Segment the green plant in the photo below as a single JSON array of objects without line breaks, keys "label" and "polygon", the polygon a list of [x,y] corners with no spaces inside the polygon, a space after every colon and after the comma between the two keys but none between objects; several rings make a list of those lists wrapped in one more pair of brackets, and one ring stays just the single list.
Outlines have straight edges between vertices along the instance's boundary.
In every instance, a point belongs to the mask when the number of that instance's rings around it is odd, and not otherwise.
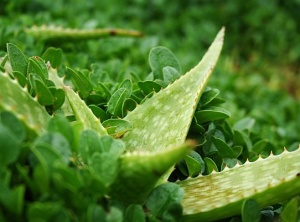
[{"label": "green plant", "polygon": [[[61,78],[53,67],[59,67],[61,52],[53,48],[48,49],[42,57],[27,57],[13,44],[7,44],[8,54],[2,60],[0,78],[0,96],[1,118],[0,126],[1,156],[2,160],[0,170],[2,176],[0,198],[2,220],[22,220],[25,215],[28,220],[45,219],[43,220],[90,221],[104,219],[108,221],[151,221],[179,221],[181,217],[184,221],[215,220],[242,213],[243,220],[260,219],[260,208],[291,198],[299,193],[300,182],[298,174],[300,151],[290,152],[285,151],[277,156],[272,155],[264,160],[260,156],[261,146],[251,150],[243,148],[242,143],[244,136],[243,132],[231,130],[225,119],[231,115],[219,105],[224,101],[218,97],[218,90],[205,87],[219,56],[223,43],[224,29],[222,29],[200,63],[182,77],[179,62],[170,51],[163,47],[154,48],[149,55],[151,72],[144,82],[140,80],[134,82],[129,79],[117,84],[110,82],[106,72],[94,65],[91,72],[66,68],[65,80]],[[172,183],[166,182],[170,175],[183,181]],[[249,215],[247,209],[255,206],[257,214]],[[176,162],[178,173],[172,172]],[[286,206],[293,206],[295,199]],[[254,162],[249,162],[248,157],[252,160],[259,159]],[[66,83],[71,84],[75,89],[70,88]],[[277,172],[269,173],[275,167]],[[132,79],[139,79],[134,74]],[[298,212],[292,209],[294,215]],[[187,137],[195,140],[186,140]]]}]

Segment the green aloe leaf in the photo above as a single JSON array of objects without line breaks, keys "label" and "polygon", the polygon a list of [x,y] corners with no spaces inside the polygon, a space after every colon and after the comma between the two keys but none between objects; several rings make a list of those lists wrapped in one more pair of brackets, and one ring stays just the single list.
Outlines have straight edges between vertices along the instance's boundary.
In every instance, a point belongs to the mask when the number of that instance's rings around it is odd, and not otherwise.
[{"label": "green aloe leaf", "polygon": [[195,145],[191,142],[187,142],[182,145],[170,148],[162,151],[151,152],[143,151],[145,152],[137,151],[123,155],[120,158],[119,172],[118,176],[112,185],[110,193],[113,198],[118,200],[125,204],[143,203],[150,192],[154,188],[161,177],[163,175],[177,162],[183,158],[188,151]]},{"label": "green aloe leaf", "polygon": [[99,135],[107,135],[106,129],[103,127],[99,119],[97,119],[91,110],[79,96],[79,95],[74,92],[71,88],[64,85],[63,80],[57,75],[57,71],[54,69],[50,69],[49,72],[49,76],[50,80],[54,82],[55,86],[58,88],[62,88],[65,92],[67,99],[62,107],[62,109],[65,114],[66,115],[75,113],[74,114],[75,116],[77,121],[78,121],[83,124],[83,129],[92,129],[99,133]]},{"label": "green aloe leaf", "polygon": [[222,29],[217,36],[208,51],[199,64],[194,67],[194,68],[172,84],[155,94],[141,105],[127,115],[124,119],[130,123],[133,127],[133,130],[123,136],[123,140],[127,145],[130,150],[143,150],[152,151],[163,150],[168,147],[183,143],[186,138],[196,106],[204,88],[216,63],[223,44],[224,29]]},{"label": "green aloe leaf", "polygon": [[45,130],[48,122],[51,118],[43,107],[34,99],[30,96],[26,89],[21,87],[16,81],[11,80],[7,74],[0,72],[0,110],[10,111],[16,115],[18,119],[22,120],[23,123],[36,134],[42,134]]},{"label": "green aloe leaf", "polygon": [[195,178],[191,178],[177,183],[184,189],[185,193],[182,203],[184,211],[184,221],[211,221],[235,215],[241,212],[243,202],[247,199],[253,199],[262,207],[277,203],[299,194],[300,184],[300,176],[299,178],[300,166],[299,162],[300,154],[300,148],[293,152],[284,152],[277,156],[272,155],[266,159],[259,159],[255,162],[247,162],[242,165],[238,165],[231,169],[227,168],[221,172],[213,173],[207,176],[199,176]]},{"label": "green aloe leaf", "polygon": [[33,26],[31,27],[26,29],[25,32],[41,40],[50,41],[56,41],[60,42],[64,41],[81,40],[94,39],[98,39],[102,37],[113,36],[120,36],[141,37],[142,33],[138,31],[122,29],[76,29],[66,28],[51,26]]}]

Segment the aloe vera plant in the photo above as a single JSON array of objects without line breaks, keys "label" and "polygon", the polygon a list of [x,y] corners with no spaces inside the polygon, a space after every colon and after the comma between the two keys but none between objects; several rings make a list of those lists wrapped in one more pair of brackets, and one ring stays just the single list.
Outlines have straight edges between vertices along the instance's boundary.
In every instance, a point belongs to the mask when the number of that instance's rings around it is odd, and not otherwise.
[{"label": "aloe vera plant", "polygon": [[[76,220],[86,219],[91,221],[105,217],[107,221],[113,221],[113,217],[130,221],[131,216],[145,222],[145,213],[140,205],[145,205],[151,213],[148,218],[156,217],[160,220],[167,220],[174,209],[179,212],[178,221],[183,211],[183,221],[212,221],[240,214],[244,204],[252,198],[261,208],[287,199],[299,194],[300,181],[298,176],[300,168],[299,163],[300,151],[290,152],[285,151],[279,155],[240,164],[230,167],[224,167],[222,171],[170,183],[166,181],[177,163],[185,157],[195,146],[195,142],[186,139],[201,97],[222,49],[224,33],[222,29],[199,64],[184,75],[164,86],[161,82],[141,82],[142,92],[150,91],[149,97],[136,106],[136,101],[129,94],[133,89],[131,81],[124,81],[112,95],[105,85],[98,81],[95,88],[85,73],[69,69],[70,77],[78,92],[74,92],[70,86],[66,86],[63,79],[58,76],[57,71],[38,58],[27,58],[14,44],[8,44],[8,61],[2,62],[4,71],[0,73],[0,104],[2,115],[0,129],[3,135],[15,131],[5,123],[6,116],[16,122],[15,117],[31,132],[28,140],[34,138],[33,145],[22,144],[30,150],[29,160],[33,173],[33,182],[30,182],[30,175],[26,167],[17,166],[17,170],[28,185],[31,194],[37,196],[39,192],[44,194],[46,204],[41,206],[39,202],[33,202],[26,212],[28,219],[38,218],[47,207],[52,210],[48,219],[67,216],[83,210],[85,214]],[[100,88],[104,92],[102,96],[110,98],[107,104],[109,113],[115,118],[102,120],[105,115],[99,107],[92,106],[94,113],[82,99],[94,95]],[[24,206],[19,200],[25,198],[24,187],[21,182],[15,189],[9,189],[10,173],[7,173],[4,181],[0,185],[7,190],[11,203],[18,201],[18,216],[22,215]],[[152,75],[166,77],[170,73],[176,74],[179,69],[175,60],[172,67],[162,71],[152,64]],[[174,190],[175,196],[169,203],[161,203],[163,211],[157,207],[154,201],[161,201],[155,195],[169,192]],[[3,162],[2,171],[19,158],[21,151],[21,142],[14,145],[16,152]],[[55,205],[51,193],[54,189],[60,195],[66,194],[67,200]],[[228,146],[223,158],[239,156],[241,152]],[[0,192],[0,203],[9,211],[13,210],[12,204],[5,203],[4,194]],[[98,202],[117,202],[121,209],[126,208],[123,218],[119,209],[113,205],[103,203],[103,209]],[[213,138],[217,148],[221,149],[223,143],[217,138]],[[103,215],[105,207],[111,207],[108,216]],[[72,125],[62,116],[71,116]],[[2,136],[3,144],[8,144],[7,140]],[[72,203],[70,209],[66,207],[68,201]],[[9,214],[5,210],[1,210],[4,216]],[[92,72],[89,78],[96,78]],[[98,112],[99,119],[93,114]],[[223,117],[228,114],[220,112]],[[133,111],[126,113],[127,108]],[[169,55],[165,49],[159,48]],[[124,104],[129,104],[125,110]],[[270,169],[276,169],[270,174]],[[2,148],[2,153],[7,152]],[[81,206],[92,202],[87,206]]]}]

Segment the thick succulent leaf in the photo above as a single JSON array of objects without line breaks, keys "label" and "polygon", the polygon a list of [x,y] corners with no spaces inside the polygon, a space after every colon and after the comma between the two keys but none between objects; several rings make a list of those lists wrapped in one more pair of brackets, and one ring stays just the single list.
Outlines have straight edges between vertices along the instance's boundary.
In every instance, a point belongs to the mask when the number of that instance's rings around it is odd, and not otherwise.
[{"label": "thick succulent leaf", "polygon": [[92,129],[99,133],[101,135],[107,135],[107,131],[106,130],[102,125],[99,119],[96,118],[92,112],[85,103],[79,96],[79,95],[75,93],[72,89],[68,87],[64,87],[63,89],[65,90],[66,96],[72,109],[77,120],[83,123],[84,130],[85,129]]},{"label": "thick succulent leaf", "polygon": [[142,151],[129,152],[124,155],[120,157],[120,165],[119,174],[117,178],[114,182],[112,186],[110,194],[115,199],[119,200],[125,204],[139,203],[143,203],[150,192],[155,186],[163,174],[165,174],[174,164],[180,160],[186,155],[187,151],[191,149],[194,144],[190,141],[188,141],[182,145],[173,147],[162,151],[152,152]]},{"label": "thick succulent leaf", "polygon": [[200,176],[196,178],[191,178],[177,183],[184,189],[185,193],[182,203],[184,211],[184,221],[212,221],[238,214],[240,214],[243,203],[246,199],[253,199],[262,207],[277,203],[292,197],[300,193],[300,165],[299,161],[300,157],[300,148],[293,152],[289,152],[285,151],[281,154],[276,156],[272,155],[266,159],[259,158],[256,162],[247,162],[243,165],[239,165],[230,169],[226,167],[224,171],[217,173],[215,172],[207,176]]},{"label": "thick succulent leaf", "polygon": [[0,72],[0,110],[4,110],[9,111],[15,114],[27,127],[35,132],[35,134],[41,134],[44,132],[48,122],[51,118],[44,108],[34,99],[30,95],[26,89],[21,87],[17,82],[13,80],[5,73]]},{"label": "thick succulent leaf", "polygon": [[157,93],[143,103],[143,105],[139,106],[124,118],[127,121],[133,126],[133,130],[125,135],[122,139],[130,150],[143,150],[152,151],[162,150],[168,147],[183,143],[186,138],[197,103],[215,65],[223,45],[224,29],[222,29],[218,34],[208,51],[205,55],[200,63],[174,83]]},{"label": "thick succulent leaf", "polygon": [[62,109],[66,115],[70,113],[74,113],[75,116],[77,121],[80,121],[83,125],[83,129],[92,129],[96,131],[101,135],[107,135],[107,131],[106,130],[102,125],[99,119],[97,119],[91,110],[79,96],[79,95],[74,92],[71,88],[64,85],[63,80],[57,74],[56,70],[54,69],[49,69],[49,77],[51,81],[53,81],[58,88],[62,88],[65,92],[67,99],[62,107]]},{"label": "thick succulent leaf", "polygon": [[141,37],[143,33],[136,31],[132,30],[118,29],[94,29],[90,30],[76,29],[66,28],[51,26],[40,26],[42,27],[32,26],[34,27],[27,28],[25,31],[29,34],[39,39],[55,41],[69,41],[76,40],[97,39],[102,37],[113,36],[122,36]]}]

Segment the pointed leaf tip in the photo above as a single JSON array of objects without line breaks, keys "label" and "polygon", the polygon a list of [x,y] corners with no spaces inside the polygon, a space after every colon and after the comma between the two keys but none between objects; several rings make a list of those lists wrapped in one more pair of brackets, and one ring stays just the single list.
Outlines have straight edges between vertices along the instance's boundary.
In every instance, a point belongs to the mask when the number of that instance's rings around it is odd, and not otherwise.
[{"label": "pointed leaf tip", "polygon": [[158,92],[148,99],[140,106],[135,109],[124,118],[127,121],[133,126],[133,130],[124,136],[123,140],[131,151],[137,149],[152,151],[162,150],[174,145],[181,144],[185,141],[196,107],[196,106],[215,65],[217,61],[222,48],[225,28],[223,28],[218,34],[211,46],[200,62],[192,69],[180,78],[162,90]]}]

